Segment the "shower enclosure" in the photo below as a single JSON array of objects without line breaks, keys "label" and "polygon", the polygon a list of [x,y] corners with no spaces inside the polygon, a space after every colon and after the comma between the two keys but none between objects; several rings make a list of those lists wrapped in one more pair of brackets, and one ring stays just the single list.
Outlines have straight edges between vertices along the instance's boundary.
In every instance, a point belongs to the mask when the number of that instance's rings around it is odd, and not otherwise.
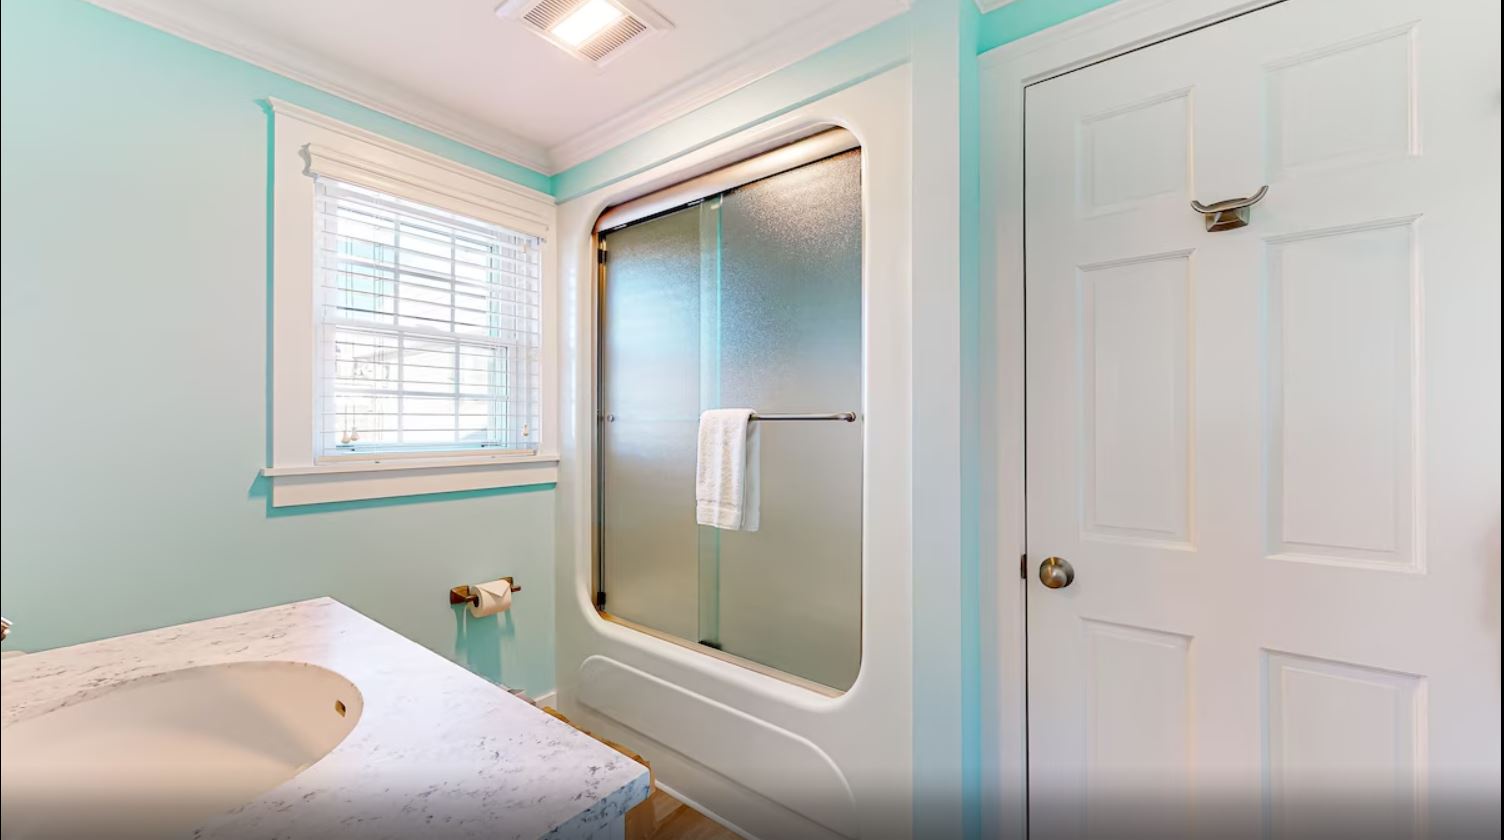
[{"label": "shower enclosure", "polygon": [[[843,692],[855,681],[861,657],[863,407],[862,154],[849,134],[822,136],[848,150],[807,162],[781,148],[763,156],[754,182],[723,184],[713,193],[603,232],[599,298],[596,580],[598,605],[606,616],[655,634],[761,666],[814,686]],[[756,532],[726,531],[696,525],[694,492],[697,422],[702,410],[742,406],[763,415],[832,415],[807,422],[758,421],[761,438],[761,528]]]}]

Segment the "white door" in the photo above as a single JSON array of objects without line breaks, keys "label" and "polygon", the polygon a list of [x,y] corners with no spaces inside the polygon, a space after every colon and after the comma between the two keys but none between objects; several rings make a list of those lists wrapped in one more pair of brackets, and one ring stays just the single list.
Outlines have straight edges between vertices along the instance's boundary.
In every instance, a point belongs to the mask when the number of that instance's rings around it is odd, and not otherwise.
[{"label": "white door", "polygon": [[[1028,628],[1029,813],[1032,836],[1444,836],[1485,823],[1497,837],[1500,752],[1500,290],[1499,5],[1489,1],[1291,0],[1031,86],[1026,93]],[[1211,233],[1189,204],[1245,196],[1268,184],[1246,227]],[[1074,567],[1071,585],[1051,590],[1039,580],[1039,565],[1053,555]]]}]

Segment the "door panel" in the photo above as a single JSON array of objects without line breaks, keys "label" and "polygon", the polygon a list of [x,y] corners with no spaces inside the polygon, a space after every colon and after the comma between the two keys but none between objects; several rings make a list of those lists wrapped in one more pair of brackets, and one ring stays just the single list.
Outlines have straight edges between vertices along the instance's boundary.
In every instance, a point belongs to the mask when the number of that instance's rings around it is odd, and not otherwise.
[{"label": "door panel", "polygon": [[[721,207],[719,406],[750,406],[763,413],[860,411],[862,400],[861,154],[853,150],[728,192]],[[771,422],[761,424],[761,529],[756,532],[712,532],[719,542],[718,640],[725,651],[843,690],[854,682],[860,663],[863,434],[860,424]]]},{"label": "door panel", "polygon": [[693,480],[700,401],[701,315],[701,262],[699,209],[691,207],[611,233],[609,241],[613,262],[602,302],[601,402],[610,411],[611,421],[600,423],[601,493],[609,607],[614,615],[682,638],[697,639],[699,617],[698,560],[699,531],[690,512],[695,508]]},{"label": "door panel", "polygon": [[[1279,835],[1335,834],[1341,836],[1389,836],[1414,825],[1421,803],[1417,794],[1422,784],[1425,681],[1422,677],[1268,651],[1264,657],[1266,693],[1264,729],[1267,739],[1270,798],[1276,809],[1270,814],[1272,832]],[[1333,795],[1361,807],[1330,808]],[[1333,779],[1341,786],[1333,791]]]},{"label": "door panel", "polygon": [[[1032,86],[1026,94],[1027,456],[1029,562],[1065,557],[1076,570],[1071,586],[1048,590],[1031,571],[1028,596],[1030,824],[1035,837],[1148,834],[1413,836],[1482,822],[1497,831],[1499,767],[1499,243],[1493,194],[1499,175],[1498,7],[1464,2],[1291,0]],[[1246,227],[1211,233],[1188,204],[1251,194],[1265,183],[1271,188]]]},{"label": "door panel", "polygon": [[1313,562],[1370,563],[1415,570],[1418,559],[1412,540],[1412,515],[1418,499],[1412,466],[1417,455],[1412,418],[1417,404],[1413,390],[1417,331],[1412,304],[1418,292],[1414,218],[1352,228],[1301,234],[1269,241],[1267,251],[1265,364],[1268,370],[1267,403],[1271,421],[1265,427],[1268,448],[1270,553],[1283,559]]},{"label": "door panel", "polygon": [[[1085,809],[1088,833],[1094,836],[1113,836],[1119,827],[1121,800],[1139,795],[1138,787],[1124,782],[1145,775],[1152,776],[1168,796],[1184,798],[1188,782],[1187,759],[1193,741],[1191,680],[1193,672],[1189,636],[1087,619],[1081,623],[1086,643],[1086,750]],[[1184,826],[1185,812],[1169,822]]]},{"label": "door panel", "polygon": [[1121,542],[1145,541],[1184,546],[1190,542],[1190,425],[1188,397],[1191,389],[1188,323],[1191,269],[1189,255],[1183,252],[1080,269],[1077,295],[1083,383],[1081,424],[1084,430],[1084,470],[1080,480],[1085,504],[1083,531],[1088,539]]}]

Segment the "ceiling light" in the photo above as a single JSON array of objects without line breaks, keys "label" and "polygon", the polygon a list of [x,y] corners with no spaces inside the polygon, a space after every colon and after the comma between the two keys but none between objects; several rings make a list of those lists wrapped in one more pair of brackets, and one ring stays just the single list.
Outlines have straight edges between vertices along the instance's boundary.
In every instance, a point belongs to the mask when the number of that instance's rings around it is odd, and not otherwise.
[{"label": "ceiling light", "polygon": [[549,31],[553,36],[569,46],[577,47],[624,17],[622,10],[608,0],[590,0],[565,17]]}]

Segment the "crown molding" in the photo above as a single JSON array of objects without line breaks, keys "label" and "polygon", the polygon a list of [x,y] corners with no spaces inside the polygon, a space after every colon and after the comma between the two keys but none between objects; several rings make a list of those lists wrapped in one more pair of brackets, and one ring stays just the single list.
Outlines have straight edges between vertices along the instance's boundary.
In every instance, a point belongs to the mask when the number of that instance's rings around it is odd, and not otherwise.
[{"label": "crown molding", "polygon": [[[548,176],[556,174],[695,110],[859,32],[907,11],[913,0],[847,0],[833,3],[776,30],[729,61],[674,83],[652,97],[570,139],[547,148],[487,122],[431,103],[425,98],[343,64],[323,61],[306,53],[266,45],[267,38],[252,47],[245,43],[244,27],[200,6],[193,12],[149,0],[87,0],[94,5],[204,47],[241,60]],[[857,28],[851,25],[850,10],[859,9],[866,13]],[[1000,5],[1012,0],[989,0]]]},{"label": "crown molding", "polygon": [[975,0],[975,4],[981,13],[985,14],[1015,2],[1015,0]]},{"label": "crown molding", "polygon": [[241,60],[492,155],[545,174],[551,174],[549,158],[544,148],[504,129],[429,102],[417,94],[394,88],[391,84],[354,69],[263,44],[253,47],[245,45],[242,28],[202,8],[189,19],[172,8],[142,0],[87,0],[94,5],[204,47]]},{"label": "crown molding", "polygon": [[[850,0],[844,3],[833,3],[784,26],[737,55],[736,60],[721,64],[708,73],[694,74],[583,133],[547,149],[552,174],[584,162],[635,137],[667,123],[875,25],[909,10],[912,0]],[[852,29],[847,14],[852,7],[874,10],[858,28]]]},{"label": "crown molding", "polygon": [[[491,191],[510,194],[529,201],[549,206],[554,204],[554,197],[502,177],[474,169],[447,158],[347,123],[319,112],[273,97],[268,97],[265,101],[275,115],[294,119],[402,157],[480,185]],[[543,223],[547,221],[541,213],[536,213],[528,220]],[[508,205],[507,211],[516,213],[516,206]]]}]

